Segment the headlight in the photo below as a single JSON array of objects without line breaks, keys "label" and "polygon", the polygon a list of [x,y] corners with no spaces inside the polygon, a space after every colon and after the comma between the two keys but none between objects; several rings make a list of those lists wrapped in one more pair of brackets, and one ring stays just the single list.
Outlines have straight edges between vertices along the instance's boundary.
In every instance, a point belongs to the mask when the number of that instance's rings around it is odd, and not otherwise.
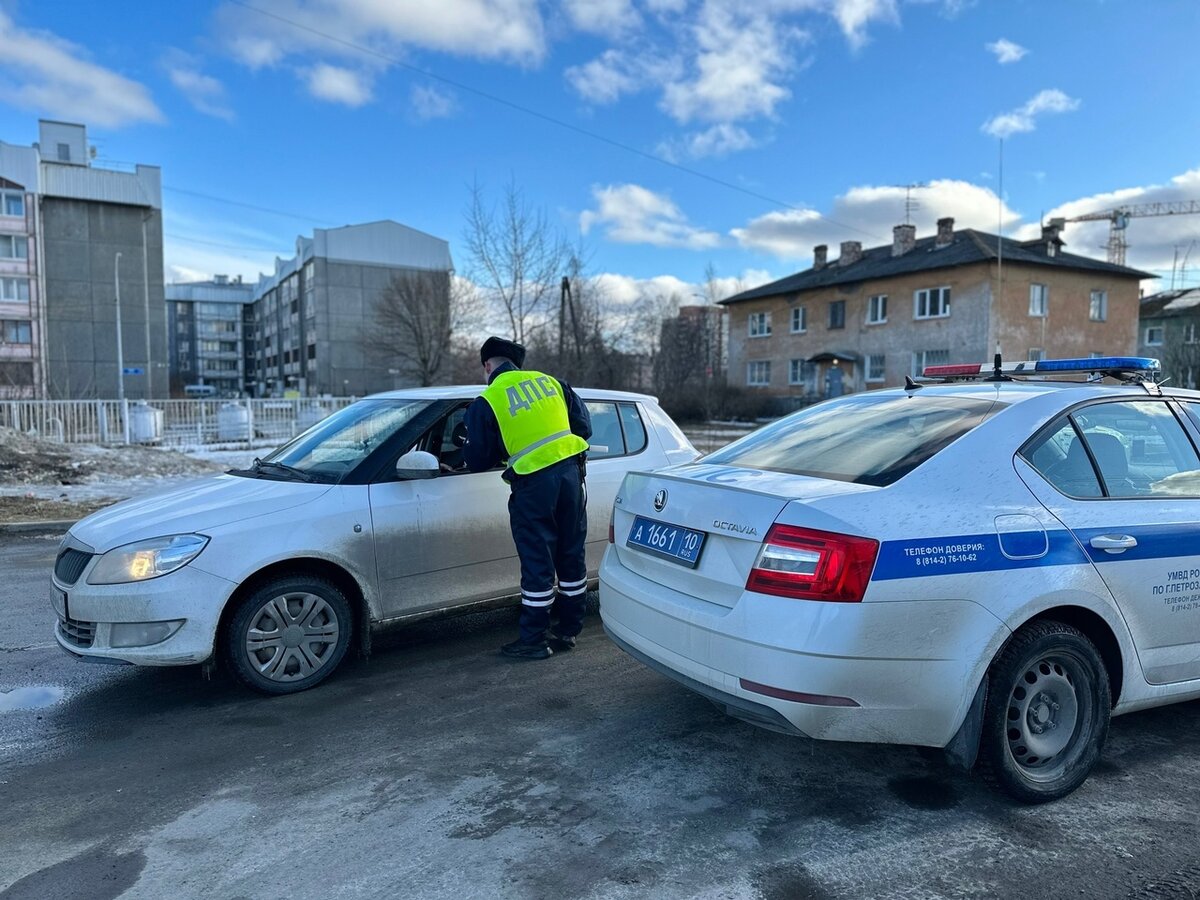
[{"label": "headlight", "polygon": [[210,538],[195,534],[183,534],[146,540],[115,548],[102,555],[87,580],[92,585],[117,584],[143,581],[166,575],[188,564],[203,550]]}]

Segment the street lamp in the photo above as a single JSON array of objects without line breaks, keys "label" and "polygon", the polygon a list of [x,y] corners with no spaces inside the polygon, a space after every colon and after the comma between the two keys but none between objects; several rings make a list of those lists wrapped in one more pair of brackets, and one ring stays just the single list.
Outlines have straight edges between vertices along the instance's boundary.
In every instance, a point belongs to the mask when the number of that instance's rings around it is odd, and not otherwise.
[{"label": "street lamp", "polygon": [[124,443],[129,444],[129,424],[128,409],[125,401],[122,333],[119,274],[119,266],[122,254],[119,250],[115,255],[114,266],[114,283],[116,322],[118,385],[118,399],[120,404],[123,430]]}]

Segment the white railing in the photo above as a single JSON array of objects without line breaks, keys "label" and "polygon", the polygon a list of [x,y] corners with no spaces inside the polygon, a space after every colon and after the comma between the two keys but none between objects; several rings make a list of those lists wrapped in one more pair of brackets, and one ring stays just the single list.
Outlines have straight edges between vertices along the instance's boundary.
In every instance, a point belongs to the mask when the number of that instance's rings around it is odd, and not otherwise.
[{"label": "white railing", "polygon": [[131,443],[178,447],[241,447],[276,446],[352,402],[354,398],[303,398],[299,399],[254,399],[230,400],[204,399],[136,401],[96,400],[60,401],[0,400],[0,426],[66,443],[113,444]]}]

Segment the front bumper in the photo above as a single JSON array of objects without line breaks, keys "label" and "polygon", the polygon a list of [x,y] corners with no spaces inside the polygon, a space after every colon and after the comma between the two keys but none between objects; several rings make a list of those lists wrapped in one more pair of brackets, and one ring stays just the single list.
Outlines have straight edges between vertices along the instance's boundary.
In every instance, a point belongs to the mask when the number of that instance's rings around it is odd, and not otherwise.
[{"label": "front bumper", "polygon": [[[827,740],[945,746],[961,724],[993,650],[1009,633],[1003,623],[979,604],[964,600],[923,600],[865,603],[822,603],[747,593],[730,609],[670,590],[623,567],[610,551],[600,567],[600,605],[604,625],[618,645],[727,708],[731,714],[769,728]],[[746,682],[813,697],[813,703],[784,699],[745,688]],[[849,698],[855,706],[822,705],[822,697]]]},{"label": "front bumper", "polygon": [[[84,574],[73,586],[65,586],[54,578],[51,601],[57,618],[54,630],[55,639],[61,648],[73,657],[90,661],[159,666],[185,665],[202,662],[212,657],[220,613],[235,587],[234,583],[202,571],[189,565],[162,577],[139,583],[112,585],[88,585]],[[183,625],[170,637],[157,644],[135,647],[112,647],[112,626],[119,623],[160,622],[183,619]]]}]

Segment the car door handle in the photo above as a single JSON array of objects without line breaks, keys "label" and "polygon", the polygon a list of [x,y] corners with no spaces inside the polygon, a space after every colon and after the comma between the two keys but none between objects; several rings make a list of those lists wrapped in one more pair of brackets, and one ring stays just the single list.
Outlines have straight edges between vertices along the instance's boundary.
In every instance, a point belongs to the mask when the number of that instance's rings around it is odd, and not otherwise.
[{"label": "car door handle", "polygon": [[1102,535],[1091,538],[1090,545],[1096,549],[1101,549],[1114,554],[1123,552],[1137,546],[1137,540],[1133,536],[1125,535]]}]

